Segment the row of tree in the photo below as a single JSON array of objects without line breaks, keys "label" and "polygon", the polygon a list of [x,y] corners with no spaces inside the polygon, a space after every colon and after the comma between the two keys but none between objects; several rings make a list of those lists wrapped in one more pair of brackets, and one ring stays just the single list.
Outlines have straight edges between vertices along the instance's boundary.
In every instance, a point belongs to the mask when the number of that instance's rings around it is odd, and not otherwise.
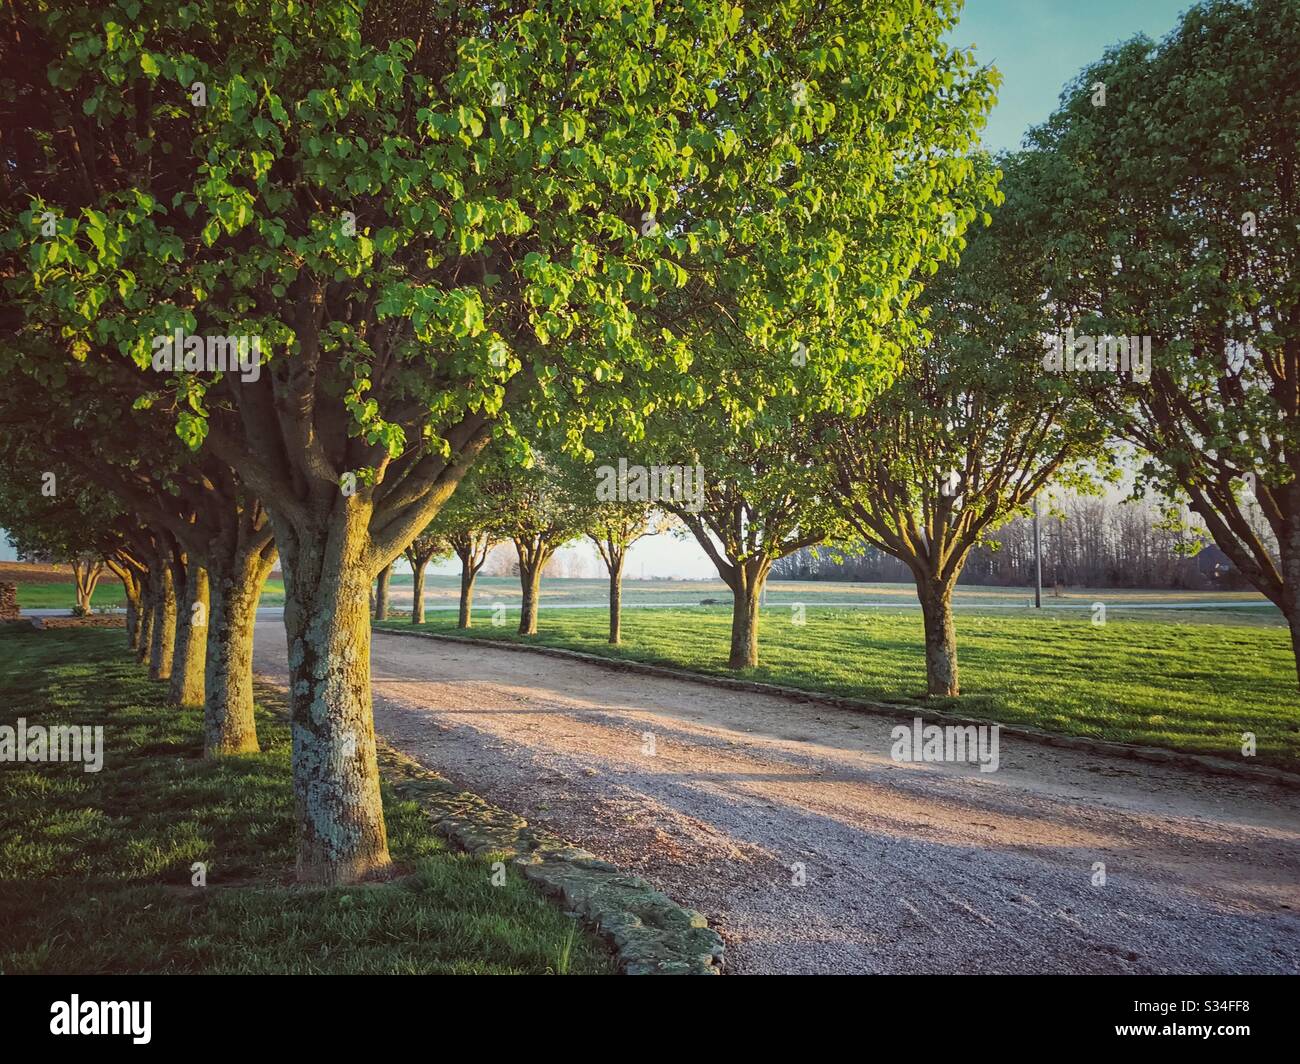
[{"label": "row of tree", "polygon": [[[137,0],[86,6],[64,0],[20,9],[4,24],[11,59],[0,74],[2,477],[35,525],[73,492],[94,497],[81,523],[114,541],[95,547],[139,582],[137,644],[147,637],[154,672],[191,673],[191,647],[203,643],[205,754],[215,757],[257,748],[251,701],[251,632],[260,587],[278,552],[284,576],[299,876],[315,883],[352,881],[388,864],[371,710],[369,597],[375,578],[407,550],[416,563],[450,542],[471,576],[503,514],[521,563],[524,632],[535,631],[539,574],[576,525],[574,500],[597,501],[601,465],[706,471],[688,490],[616,493],[613,502],[657,503],[696,538],[734,594],[730,663],[755,663],[761,590],[776,561],[812,544],[864,541],[907,564],[924,608],[930,691],[959,692],[950,593],[971,552],[1051,482],[1079,486],[1106,476],[1115,439],[1143,447],[1143,485],[1184,496],[1237,568],[1284,609],[1300,649],[1300,476],[1295,166],[1297,13],[1286,0],[1209,0],[1161,47],[1137,40],[1086,71],[1026,151],[995,163],[973,150],[997,77],[947,42],[957,16],[948,0],[762,0],[748,5],[544,0],[529,6],[393,0],[177,5]],[[1151,380],[1046,371],[1043,337],[1066,332],[1155,336]],[[620,571],[638,524],[620,511],[599,533],[611,572]],[[1239,483],[1246,473],[1272,536],[1260,538],[1243,514]],[[241,337],[259,361],[219,364]],[[1230,336],[1250,352],[1229,364],[1218,341]]]}]

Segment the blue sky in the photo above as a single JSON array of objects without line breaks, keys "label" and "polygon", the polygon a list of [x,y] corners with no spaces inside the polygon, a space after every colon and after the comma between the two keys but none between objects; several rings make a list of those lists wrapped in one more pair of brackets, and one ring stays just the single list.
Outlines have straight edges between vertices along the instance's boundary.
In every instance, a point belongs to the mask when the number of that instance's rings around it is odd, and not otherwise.
[{"label": "blue sky", "polygon": [[1142,33],[1159,40],[1175,26],[1181,13],[1190,6],[1189,0],[966,0],[959,25],[949,39],[958,46],[974,46],[979,62],[995,66],[1004,76],[997,103],[989,118],[983,139],[989,150],[1015,149],[1026,130],[1046,119],[1055,110],[1061,89],[1085,66],[1099,58],[1108,46]]}]

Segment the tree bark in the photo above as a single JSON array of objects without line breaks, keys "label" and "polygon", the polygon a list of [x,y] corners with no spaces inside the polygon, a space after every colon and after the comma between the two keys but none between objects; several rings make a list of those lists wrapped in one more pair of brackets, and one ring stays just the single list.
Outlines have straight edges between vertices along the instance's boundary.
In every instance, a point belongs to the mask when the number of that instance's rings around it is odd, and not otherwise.
[{"label": "tree bark", "polygon": [[411,615],[412,624],[423,624],[425,620],[424,590],[425,572],[428,562],[417,559],[413,564],[413,601]]},{"label": "tree bark", "polygon": [[147,664],[152,648],[152,635],[156,611],[157,589],[157,570],[150,570],[145,573],[142,583],[142,589],[139,624],[139,636],[136,651],[137,664]]},{"label": "tree bark", "polygon": [[72,567],[74,575],[77,608],[78,612],[84,615],[89,615],[92,611],[92,601],[94,592],[103,569],[103,563],[98,561],[73,560]]},{"label": "tree bark", "polygon": [[518,631],[522,635],[535,635],[537,631],[537,617],[540,592],[541,573],[546,559],[534,558],[527,561],[521,553],[520,560],[520,572],[522,595],[521,618]]},{"label": "tree bark", "polygon": [[472,625],[472,605],[475,581],[478,571],[470,559],[462,555],[462,568],[460,588],[458,623],[458,629],[470,629]]},{"label": "tree bark", "polygon": [[289,652],[293,776],[298,835],[297,875],[301,881],[324,884],[352,883],[390,864],[380,791],[371,701],[368,593],[375,571],[367,557],[369,508],[354,501],[334,509],[325,528],[300,530],[300,535],[279,534],[286,590],[285,623]]},{"label": "tree bark", "polygon": [[171,567],[164,563],[159,565],[158,590],[154,611],[150,657],[150,678],[156,680],[170,679],[176,631],[176,602]]},{"label": "tree bark", "polygon": [[204,706],[207,627],[209,605],[208,574],[201,566],[191,562],[186,565],[184,575],[184,591],[178,606],[175,642],[170,682],[170,700],[175,704],[188,707]]},{"label": "tree bark", "polygon": [[127,604],[126,610],[128,649],[137,650],[140,643],[141,621],[141,586],[139,580],[130,569],[123,567],[119,573],[123,586]]},{"label": "tree bark", "polygon": [[274,552],[242,551],[228,561],[215,558],[210,562],[210,599],[206,672],[206,693],[204,719],[204,757],[211,758],[258,751],[253,695],[252,656],[257,607],[263,584],[274,563]]},{"label": "tree bark", "polygon": [[917,591],[923,613],[927,676],[927,694],[932,697],[956,697],[960,693],[955,633],[951,603],[952,585],[930,580],[918,580]]},{"label": "tree bark", "polygon": [[375,611],[375,620],[388,620],[390,600],[390,584],[392,568],[391,563],[379,572]]},{"label": "tree bark", "polygon": [[1288,620],[1297,674],[1297,685],[1300,686],[1300,608],[1295,608]]},{"label": "tree bark", "polygon": [[617,551],[611,555],[609,570],[609,635],[608,642],[613,646],[621,643],[621,585],[626,551]]},{"label": "tree bark", "polygon": [[[1294,661],[1297,674],[1297,685],[1300,686],[1300,519],[1292,522],[1293,532],[1288,543],[1279,543],[1282,580],[1281,608],[1290,629]],[[1292,485],[1297,503],[1300,503],[1300,487]]]},{"label": "tree bark", "polygon": [[138,648],[140,635],[140,623],[138,599],[133,599],[128,593],[126,609],[126,617],[128,649],[133,651]]},{"label": "tree bark", "polygon": [[735,578],[732,585],[733,597],[733,616],[731,645],[728,666],[733,669],[751,668],[758,664],[758,622],[762,592],[770,567],[770,561],[762,560],[739,563],[735,569]]}]

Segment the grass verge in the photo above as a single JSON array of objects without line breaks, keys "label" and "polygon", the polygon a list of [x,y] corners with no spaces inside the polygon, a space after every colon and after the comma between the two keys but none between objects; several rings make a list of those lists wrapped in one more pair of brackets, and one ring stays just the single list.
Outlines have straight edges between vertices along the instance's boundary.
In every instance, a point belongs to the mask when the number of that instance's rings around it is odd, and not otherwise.
[{"label": "grass verge", "polygon": [[[21,609],[72,609],[76,603],[76,588],[74,583],[29,582],[19,581],[16,586],[18,603]],[[115,579],[101,581],[92,597],[92,609],[121,607],[126,605],[125,591],[121,583]],[[272,580],[265,585],[259,604],[263,606],[282,606],[284,601],[283,583],[279,580]]]},{"label": "grass verge", "polygon": [[[104,767],[96,774],[70,763],[0,764],[0,973],[599,973],[613,970],[605,947],[550,904],[511,867],[504,886],[491,886],[491,862],[452,850],[432,834],[417,804],[398,800],[386,785],[384,800],[391,852],[401,874],[385,882],[342,888],[302,888],[293,884],[294,835],[287,723],[269,709],[276,692],[259,690],[258,727],[263,753],[214,761],[201,758],[201,713],[164,704],[164,685],[151,683],[126,654],[121,630],[34,631],[17,625],[0,631],[0,723],[103,725]],[[193,887],[191,867],[198,861],[207,865],[207,887]]]},{"label": "grass verge", "polygon": [[[1094,626],[1087,611],[1029,616],[971,611],[955,615],[963,696],[927,702],[937,709],[1073,735],[1240,758],[1244,732],[1255,735],[1256,762],[1300,769],[1300,716],[1289,636],[1285,629],[1114,616],[1103,626]],[[520,637],[510,626],[492,627],[486,610],[467,633],[457,629],[455,614],[431,614],[424,630],[510,642],[533,643],[680,668],[708,675],[732,675],[824,693],[890,703],[922,701],[925,683],[922,620],[918,612],[806,606],[803,625],[791,623],[798,615],[788,606],[768,606],[760,621],[760,666],[737,674],[725,667],[731,623],[729,607],[624,610],[622,646],[606,643],[608,619],[603,610],[542,610],[537,637]],[[379,622],[375,627],[410,628],[409,621]]]}]

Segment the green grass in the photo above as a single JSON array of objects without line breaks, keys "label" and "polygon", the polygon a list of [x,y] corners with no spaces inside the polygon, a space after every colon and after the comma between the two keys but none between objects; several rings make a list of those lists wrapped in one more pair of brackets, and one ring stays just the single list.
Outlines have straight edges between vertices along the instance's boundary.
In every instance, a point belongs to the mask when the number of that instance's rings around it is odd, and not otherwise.
[{"label": "green grass", "polygon": [[[926,703],[936,708],[1068,734],[1239,758],[1243,732],[1256,734],[1257,762],[1296,768],[1300,762],[1300,706],[1288,631],[1243,616],[1240,623],[1215,623],[1186,612],[1109,613],[1105,626],[1093,626],[1089,611],[1027,613],[973,609],[956,611],[956,621],[963,696]],[[924,693],[923,629],[919,611],[807,606],[805,626],[792,625],[792,609],[768,603],[760,624],[760,665],[741,676],[813,691],[893,703],[920,701]],[[515,642],[529,642],[678,667],[707,674],[736,675],[725,667],[730,627],[730,606],[683,609],[636,608],[624,610],[622,647],[608,646],[605,610],[541,610],[538,636],[525,638],[514,633],[518,612],[507,614],[508,625],[493,628],[487,608],[475,611],[476,628],[458,633],[454,614],[430,614],[424,629]],[[377,627],[411,627],[400,619]]]},{"label": "green grass", "polygon": [[[3,764],[0,772],[0,973],[593,973],[611,970],[607,951],[510,868],[505,886],[491,886],[491,862],[452,850],[430,833],[424,813],[385,786],[384,803],[392,853],[400,875],[383,883],[343,888],[304,888],[293,885],[294,833],[287,724],[267,709],[275,693],[259,691],[258,726],[263,753],[213,762],[201,759],[200,714],[163,704],[163,685],[150,682],[124,652],[121,630],[33,630],[13,625],[0,630],[0,723],[104,725],[105,753],[103,771],[88,774],[75,764]],[[207,862],[207,887],[191,886],[191,864]]]},{"label": "green grass", "polygon": [[[1281,613],[1254,591],[1199,591],[1070,587],[1057,594],[1050,587],[1044,590],[1043,602],[1045,611],[1086,612],[1094,601],[1103,601],[1108,607],[1125,612],[1144,603],[1212,603],[1220,608],[1175,611],[1190,624],[1209,619],[1224,623],[1285,626]],[[772,580],[767,584],[767,606],[798,604],[830,606],[854,605],[869,608],[893,605],[916,608],[917,600],[912,583],[872,583]],[[622,598],[627,607],[657,606],[666,607],[697,606],[707,599],[730,604],[731,592],[721,580],[645,580],[625,578]],[[603,607],[608,600],[607,579],[546,578],[541,585],[543,605],[588,604]],[[1015,611],[1032,605],[1032,588],[971,585],[958,585],[953,596],[958,610],[981,606]],[[480,575],[476,582],[476,602],[485,609],[498,602],[517,608],[522,596],[518,577]],[[426,579],[426,606],[455,608],[459,594],[459,575],[430,572]],[[394,573],[390,585],[396,609],[409,611],[412,578],[410,573]],[[1252,608],[1229,608],[1232,603],[1249,604]]]},{"label": "green grass", "polygon": [[[23,609],[72,609],[76,602],[75,583],[58,583],[20,582],[16,584],[19,607]],[[92,597],[92,607],[96,609],[111,607],[126,607],[125,592],[120,582],[115,579],[100,581]],[[281,606],[284,600],[282,580],[267,581],[259,604],[265,606]]]},{"label": "green grass", "polygon": [[[52,609],[71,609],[76,603],[75,583],[70,582],[64,583],[17,582],[17,597],[20,608],[25,609],[47,608]],[[105,580],[99,583],[92,597],[92,607],[125,607],[125,594],[121,582]]]}]

